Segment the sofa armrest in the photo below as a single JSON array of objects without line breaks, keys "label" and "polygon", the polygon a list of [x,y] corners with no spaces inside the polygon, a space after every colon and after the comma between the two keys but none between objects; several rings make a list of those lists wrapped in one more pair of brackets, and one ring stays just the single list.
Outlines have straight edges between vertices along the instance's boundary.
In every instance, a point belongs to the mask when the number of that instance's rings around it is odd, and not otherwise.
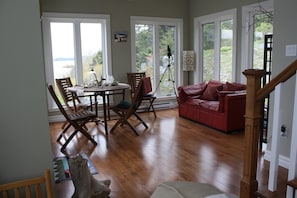
[{"label": "sofa armrest", "polygon": [[219,112],[228,112],[233,110],[233,108],[245,108],[246,96],[246,92],[244,91],[235,91],[229,92],[223,91],[218,93],[219,97]]},{"label": "sofa armrest", "polygon": [[240,92],[242,93],[227,94],[225,97],[224,108],[227,113],[231,116],[236,115],[243,115],[245,114],[246,102],[246,92]]},{"label": "sofa armrest", "polygon": [[183,87],[178,87],[178,103],[182,103],[186,101],[187,97],[187,94],[184,92]]}]

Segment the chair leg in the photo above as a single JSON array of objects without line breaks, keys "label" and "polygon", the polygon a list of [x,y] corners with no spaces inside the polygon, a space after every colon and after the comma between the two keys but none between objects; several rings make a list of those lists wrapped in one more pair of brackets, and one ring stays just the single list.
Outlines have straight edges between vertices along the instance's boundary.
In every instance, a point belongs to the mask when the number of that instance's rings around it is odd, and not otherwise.
[{"label": "chair leg", "polygon": [[82,123],[81,124],[79,127],[78,125],[74,127],[77,129],[94,144],[97,145],[97,143],[88,132],[89,131],[87,131],[82,127],[86,125],[84,124],[90,120],[86,120]]},{"label": "chair leg", "polygon": [[68,122],[66,121],[65,121],[62,126],[61,128],[64,129]]},{"label": "chair leg", "polygon": [[[76,124],[72,124],[75,129],[75,131],[68,137],[66,141],[62,146],[60,150],[64,153],[64,152],[66,148],[66,147],[73,138],[78,132],[80,132],[89,140],[95,145],[97,145],[97,143],[85,129],[84,130],[85,123],[89,121],[90,120],[86,120],[83,122],[79,124],[81,125]],[[62,135],[63,134],[61,134],[57,141],[61,139]],[[68,127],[67,125],[67,129],[71,126],[70,123]]]},{"label": "chair leg", "polygon": [[149,112],[151,108],[152,110],[152,111],[154,114],[155,119],[157,117],[156,114],[153,104],[150,104],[149,108],[148,109]]},{"label": "chair leg", "polygon": [[62,145],[61,149],[60,149],[63,154],[65,151],[65,149],[66,147],[76,134],[77,134],[78,130],[76,129],[68,138],[64,144]]},{"label": "chair leg", "polygon": [[110,132],[113,132],[116,127],[120,124],[122,124],[122,122],[123,122],[121,118],[119,118],[115,125],[111,128]]},{"label": "chair leg", "polygon": [[155,110],[153,105],[155,98],[150,98],[152,99],[145,99],[147,102],[148,103],[144,109],[145,112],[153,112],[154,114],[155,119],[157,117],[156,114]]},{"label": "chair leg", "polygon": [[118,112],[116,112],[120,117],[118,120],[111,129],[110,132],[113,132],[116,127],[121,124],[122,127],[124,124],[127,124],[133,131],[138,137],[139,135],[133,126],[129,123],[127,119],[124,118],[125,115],[123,114],[125,113],[121,114]]},{"label": "chair leg", "polygon": [[70,127],[71,125],[69,122],[66,128],[64,128],[64,129],[61,133],[57,139],[57,141],[58,143],[63,136],[63,134],[65,134]]},{"label": "chair leg", "polygon": [[137,113],[133,113],[134,117],[135,115],[136,117],[145,127],[146,128],[148,128],[147,124],[145,123]]},{"label": "chair leg", "polygon": [[126,120],[125,122],[127,123],[127,124],[133,131],[138,137],[139,135],[133,126]]}]

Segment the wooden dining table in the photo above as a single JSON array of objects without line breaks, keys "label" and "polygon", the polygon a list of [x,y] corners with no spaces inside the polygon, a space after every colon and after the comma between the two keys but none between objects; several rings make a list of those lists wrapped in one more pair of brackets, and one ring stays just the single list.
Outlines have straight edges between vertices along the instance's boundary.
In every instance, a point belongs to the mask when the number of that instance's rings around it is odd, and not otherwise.
[{"label": "wooden dining table", "polygon": [[[109,117],[109,114],[107,113],[108,109],[107,104],[109,107],[109,98],[106,98],[110,96],[110,95],[121,94],[123,95],[123,100],[125,97],[125,91],[126,89],[130,89],[130,85],[125,83],[118,83],[115,85],[111,85],[95,86],[89,87],[79,86],[75,86],[67,88],[70,92],[75,92],[79,95],[82,94],[78,92],[89,93],[93,93],[94,97],[95,107],[95,111],[97,118],[98,116],[98,101],[97,96],[101,96],[102,98],[103,104],[102,102],[103,108],[103,120],[105,129],[105,133],[108,138],[109,131],[108,130],[107,117]],[[108,100],[108,104],[107,102],[106,100]]]}]

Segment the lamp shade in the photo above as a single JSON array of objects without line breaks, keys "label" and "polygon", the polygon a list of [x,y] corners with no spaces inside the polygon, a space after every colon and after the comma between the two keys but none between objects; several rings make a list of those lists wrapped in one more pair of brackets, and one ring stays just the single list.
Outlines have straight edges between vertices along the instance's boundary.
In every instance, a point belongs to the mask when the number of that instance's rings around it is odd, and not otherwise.
[{"label": "lamp shade", "polygon": [[183,51],[183,70],[186,71],[193,71],[195,66],[195,55],[194,51]]}]

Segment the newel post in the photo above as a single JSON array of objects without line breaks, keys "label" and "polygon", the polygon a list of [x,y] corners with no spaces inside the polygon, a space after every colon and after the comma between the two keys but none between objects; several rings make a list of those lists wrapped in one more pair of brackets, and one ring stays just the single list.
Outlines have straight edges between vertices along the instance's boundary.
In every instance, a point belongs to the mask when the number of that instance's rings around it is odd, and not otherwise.
[{"label": "newel post", "polygon": [[243,73],[247,79],[247,90],[246,103],[245,126],[244,151],[244,158],[243,177],[240,184],[240,198],[252,198],[256,197],[255,193],[258,189],[258,182],[256,179],[257,167],[258,151],[259,137],[260,129],[261,111],[261,107],[262,101],[256,101],[257,96],[257,92],[261,87],[261,79],[265,74],[264,70],[247,69]]}]

